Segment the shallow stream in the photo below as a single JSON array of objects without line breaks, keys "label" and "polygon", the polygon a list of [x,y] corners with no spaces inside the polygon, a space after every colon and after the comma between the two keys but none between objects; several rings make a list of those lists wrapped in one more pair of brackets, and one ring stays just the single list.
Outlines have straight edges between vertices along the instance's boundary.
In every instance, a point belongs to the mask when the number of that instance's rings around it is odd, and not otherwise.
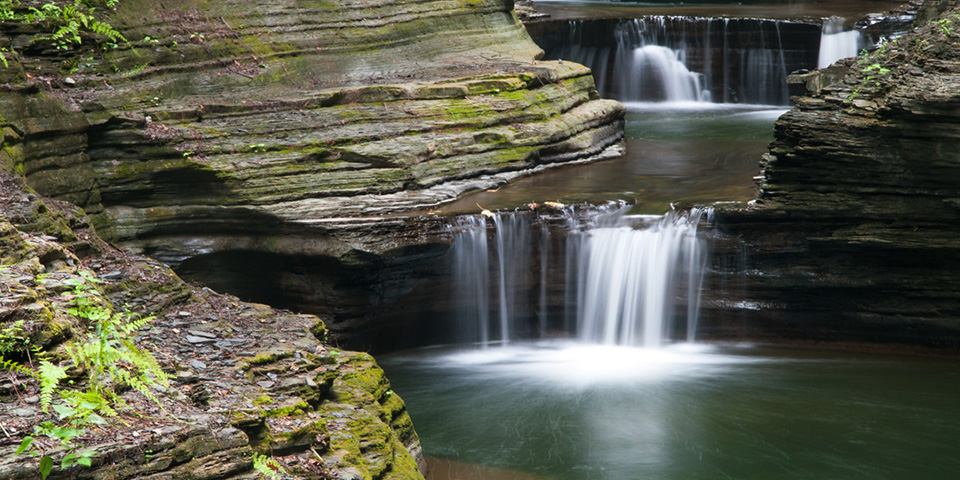
[{"label": "shallow stream", "polygon": [[445,213],[476,213],[479,205],[492,210],[513,209],[532,202],[554,201],[564,203],[593,202],[623,200],[636,204],[634,213],[661,214],[674,202],[707,203],[718,201],[748,201],[756,196],[756,181],[752,178],[759,173],[759,160],[772,138],[773,121],[787,109],[775,106],[699,103],[672,104],[652,103],[627,105],[625,155],[616,159],[590,164],[562,167],[516,181],[495,191],[479,192],[443,207]]},{"label": "shallow stream", "polygon": [[[953,479],[960,470],[960,368],[952,359],[875,355],[730,344],[669,344],[657,349],[592,344],[570,340],[544,340],[534,343],[491,344],[484,347],[433,347],[379,357],[397,393],[405,399],[432,468],[430,480],[818,479]],[[505,210],[548,201],[567,203],[623,200],[635,205],[632,213],[660,215],[673,203],[691,204],[754,199],[760,159],[771,139],[772,124],[787,106],[697,102],[627,103],[625,155],[618,159],[551,170],[493,191],[476,193],[443,208],[446,213],[479,213],[480,209]],[[555,2],[539,5],[555,19],[634,18],[643,15],[701,17],[826,18],[834,15],[853,18],[894,8],[898,2],[870,1],[833,2],[767,1],[673,3],[663,2]],[[648,45],[624,43],[610,52],[631,50],[647,64]],[[495,275],[480,290],[480,305],[495,297]],[[696,72],[670,67],[703,88],[710,82]],[[688,58],[686,41],[674,45],[676,57],[666,59],[674,64]],[[483,266],[506,257],[502,248],[492,249]],[[601,46],[588,52],[594,60],[614,57]],[[480,239],[500,233],[501,229],[480,228]],[[477,319],[497,318],[482,308]],[[841,21],[824,22],[839,31],[843,28]],[[500,268],[527,264],[500,261]],[[671,25],[672,18],[650,24]],[[477,215],[481,228],[488,221]]]}]

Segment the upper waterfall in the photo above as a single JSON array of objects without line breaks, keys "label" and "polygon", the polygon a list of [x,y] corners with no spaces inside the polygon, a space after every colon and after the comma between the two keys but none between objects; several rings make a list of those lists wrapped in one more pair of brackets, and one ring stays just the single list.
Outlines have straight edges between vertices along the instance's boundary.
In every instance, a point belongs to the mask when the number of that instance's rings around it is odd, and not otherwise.
[{"label": "upper waterfall", "polygon": [[843,58],[853,57],[857,55],[861,46],[861,34],[856,30],[844,30],[845,18],[835,16],[824,19],[823,24],[818,60],[818,68],[824,68]]},{"label": "upper waterfall", "polygon": [[786,76],[790,71],[814,67],[820,38],[819,25],[785,21],[737,18],[706,18],[663,16],[645,16],[640,18],[583,20],[567,20],[561,30],[542,30],[539,42],[549,58],[561,58],[584,64],[593,70],[600,94],[626,102],[708,102],[783,105],[789,104]]}]

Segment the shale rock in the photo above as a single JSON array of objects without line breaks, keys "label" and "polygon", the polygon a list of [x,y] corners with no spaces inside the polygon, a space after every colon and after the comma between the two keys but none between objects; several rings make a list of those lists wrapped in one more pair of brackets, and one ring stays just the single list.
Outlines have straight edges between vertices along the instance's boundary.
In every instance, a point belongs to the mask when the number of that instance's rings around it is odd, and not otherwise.
[{"label": "shale rock", "polygon": [[[402,399],[392,391],[382,371],[368,354],[339,350],[323,343],[327,330],[319,318],[249,303],[203,288],[192,288],[161,263],[119,250],[98,238],[77,207],[40,197],[0,169],[0,354],[6,359],[29,364],[31,348],[39,346],[56,357],[58,347],[69,338],[87,331],[88,321],[69,312],[77,303],[77,284],[82,287],[84,297],[119,314],[151,315],[155,318],[136,334],[135,342],[152,353],[170,377],[170,386],[155,392],[163,408],[133,390],[120,394],[125,404],[120,418],[85,430],[77,442],[94,452],[91,467],[55,468],[49,478],[176,479],[255,479],[259,474],[252,469],[254,452],[273,456],[294,478],[422,479],[420,443]],[[40,410],[37,379],[6,370],[0,385],[0,479],[38,479],[37,457],[15,453],[25,435],[33,435],[33,426],[56,417]],[[35,443],[58,464],[65,453],[56,441],[39,435]],[[83,383],[82,375],[72,381]]]},{"label": "shale rock", "polygon": [[[506,0],[352,1],[312,2],[254,0],[174,3],[150,0],[123,3],[109,20],[131,41],[101,51],[66,52],[28,41],[35,32],[27,25],[0,25],[10,39],[12,68],[3,72],[8,88],[0,89],[0,127],[4,131],[0,163],[23,174],[37,192],[81,205],[104,237],[178,267],[185,261],[216,262],[222,254],[305,259],[315,263],[356,263],[356,259],[388,256],[431,228],[397,229],[412,210],[424,210],[476,189],[493,188],[512,175],[601,155],[622,137],[624,108],[620,103],[599,99],[589,69],[573,63],[537,60],[543,53],[530,39]],[[370,328],[369,319],[327,317],[334,332],[347,340],[360,328]],[[309,308],[312,301],[296,298],[284,305]],[[311,286],[305,297],[321,296],[322,288]],[[288,282],[264,289],[290,290]],[[295,280],[296,272],[285,271],[283,277]]]},{"label": "shale rock", "polygon": [[790,79],[809,91],[795,100],[797,106],[776,121],[775,138],[762,162],[761,193],[755,205],[745,209],[726,207],[718,211],[718,222],[735,240],[721,249],[724,261],[717,265],[719,296],[711,300],[718,321],[707,329],[708,334],[917,344],[955,349],[960,347],[960,251],[958,239],[960,184],[960,131],[956,124],[960,96],[960,10],[954,7],[873,53]]}]

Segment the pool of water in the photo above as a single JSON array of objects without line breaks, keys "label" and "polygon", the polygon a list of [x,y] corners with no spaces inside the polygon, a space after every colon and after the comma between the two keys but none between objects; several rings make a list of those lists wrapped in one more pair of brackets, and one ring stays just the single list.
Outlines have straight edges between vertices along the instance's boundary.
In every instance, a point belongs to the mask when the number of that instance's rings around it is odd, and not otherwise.
[{"label": "pool of water", "polygon": [[437,468],[433,478],[582,480],[595,479],[804,479],[955,478],[960,466],[960,365],[943,359],[847,354],[821,351],[783,350],[741,345],[679,345],[657,350],[597,346],[554,341],[474,350],[431,348],[385,356],[380,359],[396,392],[405,399],[426,453]]},{"label": "pool of water", "polygon": [[629,103],[625,131],[626,154],[620,158],[591,164],[561,167],[515,181],[495,191],[476,192],[446,206],[441,210],[446,213],[478,213],[478,205],[491,210],[516,208],[532,202],[552,201],[570,203],[623,200],[636,204],[635,213],[660,214],[668,210],[670,202],[711,203],[717,201],[747,201],[756,197],[756,184],[753,177],[759,174],[759,160],[772,139],[773,121],[787,110],[783,107],[700,103],[675,104],[653,103]]}]

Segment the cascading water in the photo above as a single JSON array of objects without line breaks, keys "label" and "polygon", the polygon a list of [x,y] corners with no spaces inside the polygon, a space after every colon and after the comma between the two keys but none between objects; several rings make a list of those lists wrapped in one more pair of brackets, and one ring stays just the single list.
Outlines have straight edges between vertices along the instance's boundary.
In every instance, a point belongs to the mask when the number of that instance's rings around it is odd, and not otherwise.
[{"label": "cascading water", "polygon": [[[786,73],[801,68],[812,68],[814,59],[801,59],[794,50],[788,57],[781,33],[781,22],[771,20],[703,18],[649,16],[604,23],[578,20],[568,22],[565,38],[544,46],[548,58],[568,59],[589,66],[594,73],[601,95],[616,98],[625,102],[712,102],[789,105]],[[597,39],[598,29],[612,28],[610,40]],[[797,25],[791,25],[793,38],[797,37]]]},{"label": "cascading water", "polygon": [[[660,217],[625,216],[625,207],[614,211],[591,216],[584,222],[570,209],[564,224],[551,229],[542,226],[539,237],[531,235],[531,216],[515,213],[497,214],[489,222],[479,216],[462,218],[453,237],[457,266],[455,288],[458,304],[470,306],[460,310],[459,322],[466,325],[460,332],[476,332],[462,340],[486,344],[497,341],[507,344],[519,332],[529,332],[527,337],[544,336],[548,330],[561,330],[585,342],[657,348],[671,338],[674,330],[686,330],[686,340],[693,341],[697,320],[704,262],[706,258],[704,241],[697,237],[697,228],[705,211],[696,209],[686,214],[672,212]],[[548,298],[562,299],[563,308],[550,308]],[[553,245],[563,245],[564,256],[550,255]],[[684,312],[678,310],[678,298],[688,302]],[[539,281],[531,282],[531,272],[539,271]],[[674,320],[684,317],[685,325],[674,327]],[[494,242],[486,242],[489,227]],[[549,275],[553,271],[564,271],[563,275]]]},{"label": "cascading water", "polygon": [[860,32],[856,30],[844,30],[845,19],[841,17],[832,17],[824,19],[822,29],[821,41],[818,60],[818,68],[824,68],[843,58],[853,57],[857,55],[861,46],[862,41]]},{"label": "cascading water", "polygon": [[702,74],[691,72],[681,60],[678,53],[668,48],[656,45],[647,45],[632,49],[632,58],[629,62],[629,77],[638,81],[625,83],[619,97],[630,99],[641,99],[645,97],[644,88],[655,91],[664,102],[698,102],[709,101],[710,94],[704,87],[704,78]]},{"label": "cascading water", "polygon": [[460,329],[458,333],[460,338],[475,339],[485,346],[490,341],[489,300],[489,264],[487,234],[483,217],[460,217],[453,245],[454,265],[454,277],[458,279],[454,293],[456,312]]},{"label": "cascading water", "polygon": [[[615,28],[616,43],[612,76],[617,79],[615,96],[624,101],[708,102],[712,100],[706,84],[707,78],[701,73],[691,71],[686,64],[686,38],[677,44],[666,43],[663,33],[668,27],[668,17],[647,17],[623,22]],[[595,64],[609,57],[603,53],[583,59]],[[581,59],[571,57],[575,62]],[[609,77],[605,71],[603,78]]]},{"label": "cascading water", "polygon": [[[665,341],[674,315],[674,308],[678,290],[686,289],[686,296],[691,301],[696,301],[700,293],[690,288],[699,289],[703,258],[701,242],[695,236],[702,211],[696,210],[687,215],[669,214],[658,218],[642,228],[635,228],[621,218],[611,224],[590,229],[567,240],[581,242],[578,281],[580,304],[578,314],[578,338],[594,343],[641,346],[651,348],[658,347]],[[695,326],[696,318],[688,318],[688,332]],[[683,275],[687,277],[684,282],[677,282],[677,277]]]}]

